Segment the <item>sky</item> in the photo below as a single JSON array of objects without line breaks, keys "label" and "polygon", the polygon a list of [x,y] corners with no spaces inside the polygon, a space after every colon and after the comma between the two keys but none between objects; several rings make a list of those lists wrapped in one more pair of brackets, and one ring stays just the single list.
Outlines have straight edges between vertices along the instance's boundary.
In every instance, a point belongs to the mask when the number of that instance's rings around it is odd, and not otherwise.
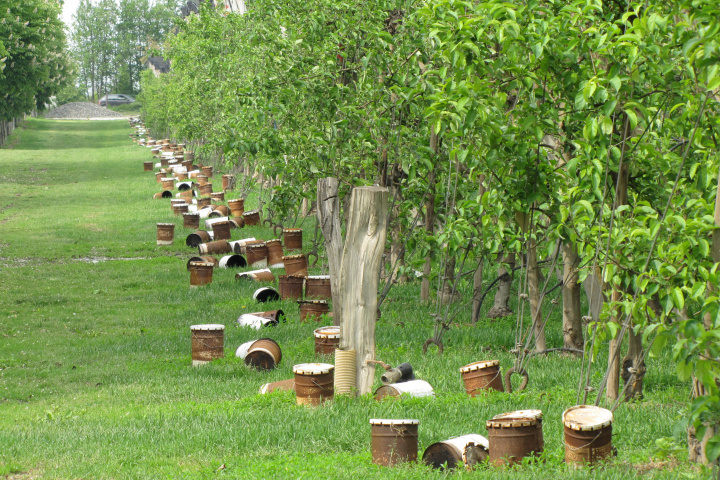
[{"label": "sky", "polygon": [[72,16],[75,12],[79,4],[80,0],[65,0],[64,2],[62,14],[61,18],[68,28],[70,29],[72,22]]}]

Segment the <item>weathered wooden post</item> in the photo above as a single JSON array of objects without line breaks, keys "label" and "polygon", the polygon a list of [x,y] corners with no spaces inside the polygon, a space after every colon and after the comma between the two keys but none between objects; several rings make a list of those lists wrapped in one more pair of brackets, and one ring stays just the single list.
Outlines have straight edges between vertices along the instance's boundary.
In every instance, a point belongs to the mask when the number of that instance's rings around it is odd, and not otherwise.
[{"label": "weathered wooden post", "polygon": [[360,187],[353,190],[350,203],[346,238],[343,250],[340,272],[340,299],[342,316],[340,320],[342,328],[340,349],[356,351],[357,392],[362,395],[371,392],[374,381],[374,364],[366,364],[366,360],[375,360],[375,327],[377,312],[378,279],[387,232],[388,190],[383,187]]},{"label": "weathered wooden post", "polygon": [[341,234],[340,213],[340,205],[338,193],[338,179],[331,177],[319,179],[317,185],[317,215],[323,235],[325,248],[327,252],[333,303],[333,325],[339,325],[342,317],[342,303],[340,299],[340,269],[343,247]]}]

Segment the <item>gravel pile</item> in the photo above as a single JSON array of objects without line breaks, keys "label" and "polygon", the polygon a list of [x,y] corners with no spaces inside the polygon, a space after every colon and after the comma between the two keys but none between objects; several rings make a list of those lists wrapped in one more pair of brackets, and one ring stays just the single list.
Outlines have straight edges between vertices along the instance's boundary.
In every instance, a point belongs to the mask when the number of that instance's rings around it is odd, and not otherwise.
[{"label": "gravel pile", "polygon": [[70,119],[87,119],[110,118],[125,118],[121,113],[115,112],[90,102],[72,102],[57,107],[45,113],[45,118]]}]

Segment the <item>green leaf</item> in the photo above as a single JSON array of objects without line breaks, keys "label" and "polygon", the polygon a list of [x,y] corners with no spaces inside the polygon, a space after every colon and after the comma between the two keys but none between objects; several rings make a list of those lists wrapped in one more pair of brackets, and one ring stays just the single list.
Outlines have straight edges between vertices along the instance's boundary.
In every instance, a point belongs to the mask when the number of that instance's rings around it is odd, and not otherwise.
[{"label": "green leaf", "polygon": [[685,302],[683,293],[680,287],[675,287],[671,292],[673,303],[678,310],[682,310],[684,307]]},{"label": "green leaf", "polygon": [[615,76],[609,80],[609,83],[613,86],[617,93],[618,92],[619,92],[621,85],[621,81],[619,77]]},{"label": "green leaf", "polygon": [[708,91],[712,91],[720,87],[720,77],[714,77],[708,84],[707,89]]},{"label": "green leaf", "polygon": [[613,132],[613,122],[611,118],[607,117],[605,117],[602,122],[602,132],[606,135],[611,135]]},{"label": "green leaf", "polygon": [[627,109],[624,112],[628,117],[630,124],[630,128],[632,129],[636,128],[638,122],[637,117],[634,111]]}]

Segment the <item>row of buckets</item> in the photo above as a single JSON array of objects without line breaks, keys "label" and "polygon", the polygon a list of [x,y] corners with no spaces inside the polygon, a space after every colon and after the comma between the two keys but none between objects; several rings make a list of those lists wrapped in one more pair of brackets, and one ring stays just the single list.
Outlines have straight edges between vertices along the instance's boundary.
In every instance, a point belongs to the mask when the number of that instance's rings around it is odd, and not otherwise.
[{"label": "row of buckets", "polygon": [[[191,288],[211,284],[213,268],[253,268],[235,275],[237,280],[271,283],[277,281],[272,269],[285,268],[286,275],[279,275],[277,289],[273,286],[259,287],[252,296],[259,302],[292,299],[299,301],[301,321],[330,316],[328,301],[331,297],[329,276],[309,276],[306,256],[302,254],[284,255],[283,246],[289,251],[302,249],[302,229],[283,229],[283,242],[278,239],[263,242],[253,237],[232,241],[231,230],[260,223],[260,211],[245,212],[243,199],[230,200],[223,206],[225,192],[233,187],[234,177],[223,174],[223,192],[214,192],[208,180],[213,174],[212,167],[194,166],[193,155],[167,139],[160,141],[141,138],[146,132],[140,122],[131,120],[136,128],[133,140],[151,148],[161,162],[144,162],[144,171],[162,168],[155,176],[162,189],[154,198],[170,198],[173,214],[183,217],[183,227],[192,230],[185,240],[186,245],[198,249],[198,254],[187,262]],[[538,457],[544,450],[541,410],[522,410],[498,414],[486,422],[488,437],[473,433],[434,443],[426,448],[421,458],[423,462],[436,468],[471,467],[485,461],[496,466],[520,463],[524,457]],[[350,394],[355,386],[356,351],[339,350],[341,331],[336,325],[314,329],[315,355],[335,355],[335,363],[301,363],[293,366],[294,378],[265,384],[259,388],[263,394],[279,390],[293,390],[299,405],[318,406],[332,400],[335,394]],[[562,416],[565,435],[565,458],[568,463],[596,463],[613,455],[612,442],[612,412],[601,407],[582,405],[567,409]],[[420,421],[416,419],[370,419],[373,463],[387,466],[417,461]],[[224,324],[191,325],[192,366],[199,366],[224,356]],[[504,391],[498,360],[486,360],[463,366],[460,371],[467,394],[474,397],[482,392]],[[383,375],[383,385],[375,391],[375,398],[408,396],[419,397],[435,395],[431,384],[402,370],[402,365]],[[272,370],[283,360],[280,345],[271,338],[261,338],[242,343],[234,354],[250,367],[262,370]],[[283,322],[284,313],[281,309],[244,314],[237,319],[237,325],[259,329]],[[158,223],[157,245],[168,245],[174,242],[174,224]],[[198,229],[203,218],[207,230]]]}]

